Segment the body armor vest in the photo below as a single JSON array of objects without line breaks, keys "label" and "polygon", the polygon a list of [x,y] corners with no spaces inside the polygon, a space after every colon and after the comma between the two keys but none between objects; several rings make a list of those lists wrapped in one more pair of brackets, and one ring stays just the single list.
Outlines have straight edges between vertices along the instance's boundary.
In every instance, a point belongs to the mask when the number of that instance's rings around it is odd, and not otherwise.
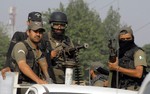
[{"label": "body armor vest", "polygon": [[[140,49],[142,49],[136,46],[135,47],[131,49],[126,52],[125,53],[123,57],[119,58],[119,66],[123,67],[124,68],[131,69],[135,69],[134,60],[134,53]],[[143,81],[143,77],[141,78],[136,78],[125,75],[121,73],[119,73],[119,88],[125,88],[132,85],[136,86],[140,86],[142,81]],[[143,69],[143,74],[144,76],[145,69]]]},{"label": "body armor vest", "polygon": [[[71,43],[70,38],[64,35],[61,40],[62,41],[58,41],[52,37],[51,38],[51,34],[50,31],[47,35],[49,36],[47,36],[51,47],[51,50],[57,49],[58,50],[62,50],[66,47],[69,48],[73,46],[72,44],[71,46]],[[64,63],[64,57],[57,57],[59,58],[55,57],[57,58],[52,59],[52,62],[53,66],[60,64],[62,64],[63,61]]]},{"label": "body armor vest", "polygon": [[[51,51],[55,49],[59,50],[63,49],[62,45],[59,45],[62,43],[60,42],[57,43],[55,39],[51,36],[51,32],[50,31],[48,32],[43,35],[43,39],[41,43],[41,47],[40,48],[44,54],[45,54],[49,69],[48,67],[48,70],[49,74],[51,78],[52,78],[54,83],[56,83],[56,80],[53,68],[61,69],[61,70],[65,71],[64,67],[62,67],[61,62],[58,60],[62,60],[62,58],[58,58],[50,59]],[[70,45],[71,44],[70,39],[66,36],[63,37],[65,38],[61,40],[64,42],[65,42]],[[60,63],[57,63],[58,62]]]},{"label": "body armor vest", "polygon": [[[22,41],[26,47],[28,51],[28,52],[26,56],[26,61],[29,66],[32,70],[37,76],[40,76],[40,72],[41,74],[40,69],[38,63],[37,64],[38,59],[35,59],[35,56],[32,50],[33,50],[28,44],[26,41]],[[36,83],[34,81],[29,78],[20,71],[16,62],[14,59],[12,59],[14,67],[14,71],[20,72],[19,73],[19,83],[22,83],[22,81],[33,83]]]}]

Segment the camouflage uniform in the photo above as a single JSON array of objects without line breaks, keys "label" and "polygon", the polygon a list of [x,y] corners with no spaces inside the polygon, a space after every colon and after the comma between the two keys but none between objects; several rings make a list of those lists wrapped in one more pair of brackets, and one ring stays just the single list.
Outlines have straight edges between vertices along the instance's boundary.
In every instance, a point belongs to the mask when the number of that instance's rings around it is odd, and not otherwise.
[{"label": "camouflage uniform", "polygon": [[[44,59],[43,60],[44,56],[43,58],[42,53],[39,49],[34,48],[31,43],[31,41],[29,38],[26,40],[24,41],[31,47],[34,57],[33,55],[33,59],[36,59],[31,61],[29,60],[27,60],[27,56],[26,56],[28,53],[29,52],[27,48],[23,42],[18,42],[14,47],[11,54],[13,60],[14,60],[16,61],[12,63],[14,63],[15,71],[16,71],[20,72],[16,63],[21,60],[26,60],[28,65],[29,64],[31,65],[29,65],[31,68],[31,70],[34,64],[32,64],[34,63],[38,63],[36,62],[41,61],[41,63]],[[34,73],[37,73],[38,76],[39,74],[35,71],[37,70],[32,70],[36,72]],[[22,79],[18,79],[20,80],[19,83],[21,81],[22,83]],[[32,83],[36,83],[34,82],[32,81]],[[39,65],[37,64],[35,64],[35,65]],[[21,72],[20,74],[22,74]],[[29,83],[31,83],[30,81]],[[29,61],[31,62],[28,62]]]},{"label": "camouflage uniform", "polygon": [[[19,76],[18,81],[19,84],[35,84],[35,82],[26,76],[19,70],[17,62],[21,60],[26,60],[28,65],[29,65],[29,66],[37,76],[40,76],[41,74],[40,70],[41,71],[37,62],[40,61],[42,62],[44,59],[44,58],[41,51],[38,49],[36,49],[32,46],[31,41],[28,37],[27,40],[23,41],[25,42],[29,45],[27,46],[30,46],[31,50],[29,52],[29,50],[23,42],[18,42],[14,47],[12,51],[12,55],[11,53],[12,58],[11,61],[12,59],[12,64],[14,69],[12,70],[19,72]],[[27,89],[17,89],[17,94],[23,94],[25,93]]]},{"label": "camouflage uniform", "polygon": [[[65,13],[61,12],[53,12],[50,16],[49,23],[51,30],[52,31],[50,31],[44,35],[44,38],[46,38],[42,40],[46,40],[46,43],[45,41],[41,44],[43,45],[44,44],[43,48],[47,58],[46,58],[48,63],[49,69],[49,74],[52,78],[54,82],[54,83],[58,83],[61,84],[65,83],[65,79],[64,75],[65,77],[64,71],[65,73],[65,67],[63,66],[64,60],[63,61],[64,57],[65,56],[59,57],[58,56],[59,52],[62,50],[64,45],[68,48],[69,47],[73,47],[73,44],[69,37],[68,38],[65,34],[68,22],[67,17],[67,15]],[[52,50],[57,52],[58,50],[57,56],[53,58],[52,59],[51,61],[50,57],[52,56],[51,52]]]},{"label": "camouflage uniform", "polygon": [[[24,32],[19,31],[15,32],[10,42],[9,47],[7,52],[5,64],[3,68],[10,67],[11,71],[14,71],[10,62],[11,62],[10,57],[11,59],[11,53],[13,48],[15,44],[21,41],[22,41],[26,40],[28,36],[27,37],[27,32]],[[35,11],[31,12],[28,14],[28,21],[26,21],[30,24],[31,21],[35,21],[40,22],[42,21],[41,13],[37,12],[33,12]]]},{"label": "camouflage uniform", "polygon": [[[52,77],[55,83],[60,84],[64,84],[65,83],[64,80],[65,82],[65,78],[64,75],[65,77],[64,71],[65,73],[65,68],[61,65],[64,63],[63,60],[64,62],[63,58],[59,57],[60,58],[55,59],[57,58],[52,59],[51,61],[53,68],[54,76],[56,77]],[[51,32],[47,32],[46,34],[45,32],[45,36],[48,36],[48,42],[49,42],[51,47],[49,48],[52,50],[58,50],[58,51],[63,49],[63,42],[66,41],[68,45],[68,47],[74,47],[73,43],[72,42],[68,37],[64,35],[64,38],[60,41],[58,41],[52,37]]]}]

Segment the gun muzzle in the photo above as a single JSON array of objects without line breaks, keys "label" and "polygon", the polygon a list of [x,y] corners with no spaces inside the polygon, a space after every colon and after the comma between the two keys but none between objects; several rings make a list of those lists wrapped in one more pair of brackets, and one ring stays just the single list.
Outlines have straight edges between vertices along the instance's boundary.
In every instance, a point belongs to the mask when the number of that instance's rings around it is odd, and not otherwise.
[{"label": "gun muzzle", "polygon": [[88,43],[84,43],[83,47],[84,45],[84,48],[88,48],[89,46],[89,44]]}]

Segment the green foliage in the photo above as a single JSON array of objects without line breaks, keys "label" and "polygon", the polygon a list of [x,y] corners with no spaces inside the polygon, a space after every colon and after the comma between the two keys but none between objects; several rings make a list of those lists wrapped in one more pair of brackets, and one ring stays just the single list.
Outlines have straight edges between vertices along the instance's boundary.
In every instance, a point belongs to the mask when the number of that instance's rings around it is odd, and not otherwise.
[{"label": "green foliage", "polygon": [[102,31],[100,30],[101,24],[101,20],[97,12],[96,11],[92,11],[89,9],[87,4],[82,1],[84,0],[71,0],[71,1],[66,9],[66,13],[68,16],[69,20],[68,31],[67,33],[72,39],[75,44],[81,44],[85,43],[85,42],[89,44],[89,48],[86,50],[81,52],[80,59],[81,62],[85,62],[88,63],[99,60],[99,50],[101,37],[101,33]]},{"label": "green foliage", "polygon": [[[114,10],[113,11],[113,7],[109,7],[111,8],[109,9],[107,15],[102,24],[102,29],[104,37],[102,38],[105,40],[102,40],[102,44],[106,46],[103,46],[102,50],[106,50],[104,51],[108,52],[108,46],[107,48],[108,44],[108,40],[112,39],[116,39],[115,43],[112,43],[116,45],[116,50],[118,48],[117,45],[118,45],[117,36],[116,35],[120,28],[121,27],[120,22],[120,16],[118,12]],[[107,61],[108,57],[109,54],[103,55],[106,56],[102,59],[105,61]]]},{"label": "green foliage", "polygon": [[[7,27],[1,23],[0,24],[0,45],[1,43],[0,48],[0,70],[4,64],[7,50],[8,49],[9,39],[6,33],[7,31]],[[4,33],[4,31],[5,31],[5,32]]]},{"label": "green foliage", "polygon": [[[105,52],[108,53],[107,42],[108,44],[108,39],[107,34],[108,36],[108,30],[110,33],[110,35],[117,31],[120,25],[120,16],[118,12],[113,10],[113,8],[111,7],[106,18],[105,17],[104,22],[102,22],[100,17],[99,13],[94,10],[90,10],[87,3],[84,2],[84,0],[70,0],[70,1],[67,7],[65,9],[62,3],[60,3],[60,7],[58,9],[54,9],[54,11],[61,11],[66,13],[67,14],[69,23],[68,26],[66,34],[71,38],[74,44],[78,44],[82,45],[83,43],[87,43],[89,44],[89,48],[88,49],[83,51],[83,50],[80,51],[79,58],[80,62],[81,62],[86,65],[91,65],[90,63],[96,62],[100,62],[101,63],[106,64],[108,58],[108,54],[103,55],[100,53],[100,49],[101,50],[107,51]],[[51,13],[51,11],[49,8],[48,11],[44,12],[44,14],[43,14],[45,22],[48,22],[49,17]],[[49,29],[49,26],[47,25],[44,26],[48,29]]]}]

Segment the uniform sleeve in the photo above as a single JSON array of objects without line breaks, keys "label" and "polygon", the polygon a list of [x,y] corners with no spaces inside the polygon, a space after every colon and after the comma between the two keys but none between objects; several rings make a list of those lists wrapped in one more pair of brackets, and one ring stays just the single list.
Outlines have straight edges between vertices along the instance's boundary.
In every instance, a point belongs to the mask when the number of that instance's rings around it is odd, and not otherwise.
[{"label": "uniform sleeve", "polygon": [[22,32],[16,31],[18,32],[15,32],[10,42],[9,47],[7,51],[7,54],[5,63],[4,67],[9,67],[7,66],[11,67],[10,64],[10,60],[12,51],[15,44],[20,41],[25,40],[22,36],[25,34]]},{"label": "uniform sleeve", "polygon": [[17,42],[21,41],[23,41],[18,39],[20,39],[19,36],[20,32],[15,32],[10,42],[9,47],[7,52],[7,56],[9,59],[11,55],[10,55],[14,46]]},{"label": "uniform sleeve", "polygon": [[21,60],[26,60],[27,49],[23,43],[21,42],[20,42],[16,44],[13,49],[12,54],[13,59],[15,59],[17,63]]},{"label": "uniform sleeve", "polygon": [[134,60],[135,66],[144,65],[142,66],[147,66],[146,58],[146,54],[143,52],[145,51],[139,50],[134,54]]}]

